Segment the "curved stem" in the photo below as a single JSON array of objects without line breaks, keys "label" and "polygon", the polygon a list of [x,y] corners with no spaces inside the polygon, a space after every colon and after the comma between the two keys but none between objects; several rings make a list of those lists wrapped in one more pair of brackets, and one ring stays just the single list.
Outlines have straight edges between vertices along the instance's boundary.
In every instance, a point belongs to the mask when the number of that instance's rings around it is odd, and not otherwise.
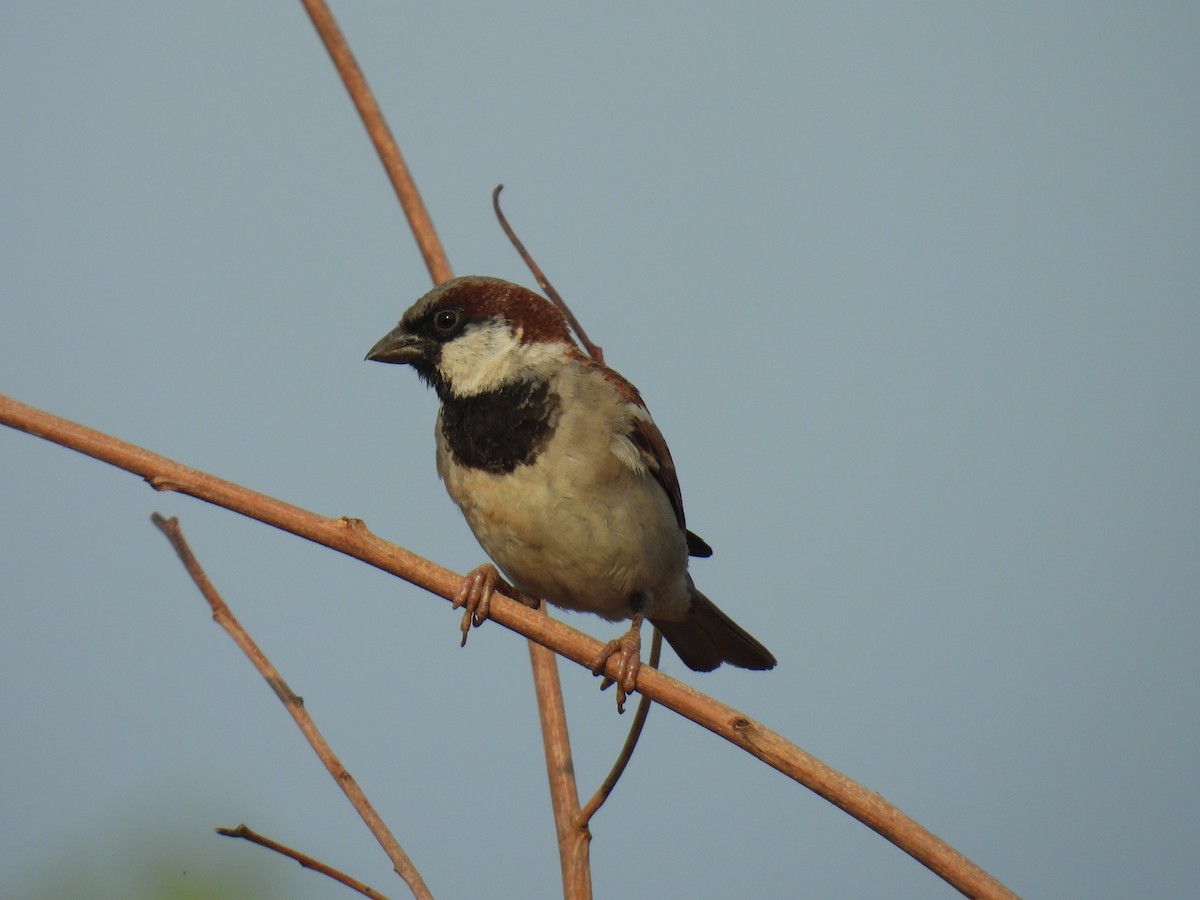
[{"label": "curved stem", "polygon": [[501,227],[548,297],[563,313],[589,356],[597,362],[603,364],[603,349],[591,341],[563,298],[549,281],[540,267],[533,258],[508,222],[500,206],[499,196],[503,188],[502,184],[495,187],[492,195],[494,212]]},{"label": "curved stem", "polygon": [[[641,694],[638,706],[625,742],[611,770],[588,803],[580,812],[576,821],[576,828],[587,829],[591,819],[607,799],[627,766],[638,743],[646,721],[652,701],[647,695]],[[660,661],[663,636],[657,626],[653,630],[652,646],[648,665],[657,670]]]}]

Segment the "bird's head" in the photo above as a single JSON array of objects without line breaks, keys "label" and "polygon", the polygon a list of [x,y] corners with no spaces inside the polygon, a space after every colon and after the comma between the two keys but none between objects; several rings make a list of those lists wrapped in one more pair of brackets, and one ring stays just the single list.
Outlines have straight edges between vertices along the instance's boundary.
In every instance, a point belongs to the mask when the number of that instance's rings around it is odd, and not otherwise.
[{"label": "bird's head", "polygon": [[551,302],[524,287],[493,277],[465,276],[450,280],[429,291],[404,313],[397,327],[378,341],[365,358],[369,360],[410,365],[445,398],[465,398],[496,391],[520,382],[546,381],[565,362],[579,355],[564,316]]}]

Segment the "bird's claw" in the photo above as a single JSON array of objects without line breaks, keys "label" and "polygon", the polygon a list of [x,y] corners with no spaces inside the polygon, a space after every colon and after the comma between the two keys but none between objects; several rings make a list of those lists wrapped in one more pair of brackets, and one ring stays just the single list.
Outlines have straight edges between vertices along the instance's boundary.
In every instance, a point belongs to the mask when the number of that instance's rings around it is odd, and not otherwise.
[{"label": "bird's claw", "polygon": [[541,603],[536,599],[519,592],[501,577],[495,566],[487,562],[475,568],[465,575],[452,603],[454,609],[464,609],[460,627],[462,634],[461,646],[465,646],[471,627],[479,627],[489,618],[491,597],[494,592],[498,591],[533,609],[537,609]]},{"label": "bird's claw", "polygon": [[504,583],[494,565],[484,563],[465,575],[452,603],[454,609],[465,609],[460,626],[462,634],[461,646],[465,646],[471,627],[479,627],[488,618],[490,609],[490,599],[498,584]]},{"label": "bird's claw", "polygon": [[[614,684],[617,684],[617,708],[619,714],[624,712],[624,707],[627,697],[636,690],[637,679],[641,666],[640,652],[641,648],[640,628],[641,624],[641,616],[637,615],[631,628],[618,638],[608,642],[592,663],[591,669],[594,675],[604,676],[601,686],[602,692]],[[609,676],[605,671],[608,661],[612,656],[618,656],[616,677]]]}]

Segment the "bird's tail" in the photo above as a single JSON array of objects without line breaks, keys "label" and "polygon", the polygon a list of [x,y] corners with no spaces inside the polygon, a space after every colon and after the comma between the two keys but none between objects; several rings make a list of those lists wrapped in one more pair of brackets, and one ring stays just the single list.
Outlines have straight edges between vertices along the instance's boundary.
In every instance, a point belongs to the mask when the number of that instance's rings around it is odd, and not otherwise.
[{"label": "bird's tail", "polygon": [[705,596],[693,587],[691,604],[686,619],[675,621],[650,619],[686,665],[694,671],[710,671],[725,663],[742,668],[756,670],[767,670],[776,666],[776,659],[761,643],[738,625]]}]

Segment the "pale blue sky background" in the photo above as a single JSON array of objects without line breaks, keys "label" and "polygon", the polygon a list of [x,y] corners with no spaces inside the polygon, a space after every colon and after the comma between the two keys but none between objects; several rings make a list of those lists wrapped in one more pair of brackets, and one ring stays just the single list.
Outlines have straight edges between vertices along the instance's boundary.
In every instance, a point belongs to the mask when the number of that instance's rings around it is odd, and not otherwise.
[{"label": "pale blue sky background", "polygon": [[[675,452],[691,524],[717,551],[693,567],[698,584],[779,656],[774,673],[669,671],[758,718],[889,799],[1028,897],[1172,897],[1194,893],[1200,805],[1200,414],[1200,7],[1190,3],[883,3],[341,4],[334,5],[413,167],[457,271],[530,281],[490,217],[488,191],[504,181],[508,214],[615,366],[641,388]],[[361,362],[364,353],[430,285],[372,150],[299,3],[5,2],[0,30],[1,262],[0,391],[322,513],[359,515],[383,536],[463,571],[482,556],[433,473],[433,398],[408,371]],[[416,589],[331,553],[15,432],[0,431],[0,895],[37,898],[74,877],[90,897],[150,897],[224,876],[246,897],[340,897],[319,877],[210,831],[243,821],[401,897],[406,893],[270,693],[222,633],[147,517],[177,514],[218,587],[298,692],[440,897],[557,895],[559,875],[524,643],[494,625],[457,649],[457,615]],[[861,825],[716,739],[660,709],[617,793],[593,826],[597,896],[951,897],[951,889]],[[627,728],[588,673],[563,668],[581,786],[601,779]],[[597,618],[571,618],[599,638],[616,632]]]}]

